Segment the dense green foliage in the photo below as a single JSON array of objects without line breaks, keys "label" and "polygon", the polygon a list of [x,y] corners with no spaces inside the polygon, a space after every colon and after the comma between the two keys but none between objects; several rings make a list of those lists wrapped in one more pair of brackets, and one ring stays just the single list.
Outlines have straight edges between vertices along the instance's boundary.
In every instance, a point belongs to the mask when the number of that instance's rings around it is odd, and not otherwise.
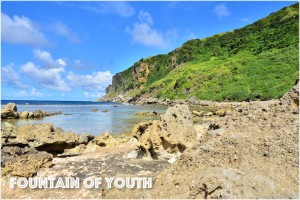
[{"label": "dense green foliage", "polygon": [[[200,39],[191,40],[185,43],[179,48],[166,55],[161,55],[155,56],[139,61],[132,67],[116,75],[113,82],[109,95],[114,96],[118,94],[125,94],[131,96],[138,96],[147,93],[159,98],[184,99],[194,96],[199,99],[223,101],[225,100],[234,101],[253,100],[257,99],[266,100],[280,97],[288,90],[289,90],[298,78],[299,68],[299,5],[298,3],[271,14],[271,15],[243,28],[239,29],[200,40]],[[135,80],[132,76],[133,67],[138,67],[141,62],[145,62],[149,64],[150,72],[145,83],[136,84]]]}]

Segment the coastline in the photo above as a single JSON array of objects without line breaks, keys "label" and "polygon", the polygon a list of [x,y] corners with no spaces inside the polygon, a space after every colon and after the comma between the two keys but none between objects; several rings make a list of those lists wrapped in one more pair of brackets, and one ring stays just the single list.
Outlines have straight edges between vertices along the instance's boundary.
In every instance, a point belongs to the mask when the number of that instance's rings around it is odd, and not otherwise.
[{"label": "coastline", "polygon": [[[47,164],[37,170],[36,177],[46,177],[50,174],[59,177],[100,177],[104,175],[116,177],[141,176],[153,177],[155,181],[151,190],[140,190],[134,189],[126,190],[102,188],[98,193],[94,189],[81,188],[77,190],[64,190],[60,189],[55,192],[45,189],[41,190],[25,189],[10,190],[8,183],[3,178],[2,188],[5,192],[3,197],[10,198],[20,198],[24,197],[41,198],[46,194],[51,198],[74,198],[83,192],[89,198],[116,198],[121,196],[125,198],[139,198],[145,194],[150,198],[158,197],[163,198],[217,198],[221,197],[232,198],[248,198],[279,197],[294,198],[298,193],[298,183],[296,178],[290,179],[286,177],[295,177],[298,173],[298,159],[299,103],[299,85],[297,84],[279,100],[247,102],[223,103],[214,104],[214,110],[203,112],[191,112],[186,105],[177,104],[166,111],[159,120],[141,122],[134,127],[130,133],[111,136],[107,133],[100,135],[93,139],[82,140],[83,144],[78,143],[78,136],[74,137],[77,144],[67,147],[63,153],[49,158],[51,165]],[[196,137],[189,142],[185,137],[192,133],[192,129],[196,130],[190,138]],[[214,189],[219,188],[207,197],[205,191]],[[170,137],[164,130],[171,131],[174,137]],[[276,185],[275,189],[269,185],[270,181]],[[207,189],[200,192],[204,183]],[[263,187],[263,190],[255,190],[256,187]],[[180,190],[176,189],[178,184],[182,186]],[[184,133],[188,126],[189,133]],[[37,148],[40,143],[33,143]],[[10,132],[7,138],[12,136]],[[63,141],[71,141],[67,138]],[[15,143],[7,143],[6,146]],[[261,177],[256,180],[256,176]],[[31,128],[27,130],[35,130]]]}]

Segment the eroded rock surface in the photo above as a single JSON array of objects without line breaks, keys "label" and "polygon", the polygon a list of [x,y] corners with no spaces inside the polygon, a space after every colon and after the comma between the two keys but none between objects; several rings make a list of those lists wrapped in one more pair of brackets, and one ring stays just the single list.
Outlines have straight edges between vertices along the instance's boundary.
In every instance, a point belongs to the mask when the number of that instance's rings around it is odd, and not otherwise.
[{"label": "eroded rock surface", "polygon": [[192,146],[196,142],[197,134],[192,122],[192,117],[190,112],[188,106],[184,105],[176,105],[176,106],[169,108],[165,113],[161,115],[161,120],[157,120],[145,122],[141,122],[133,128],[132,133],[137,140],[139,144],[139,148],[145,157],[157,159],[168,159],[175,158],[179,157],[182,152],[187,148]]}]

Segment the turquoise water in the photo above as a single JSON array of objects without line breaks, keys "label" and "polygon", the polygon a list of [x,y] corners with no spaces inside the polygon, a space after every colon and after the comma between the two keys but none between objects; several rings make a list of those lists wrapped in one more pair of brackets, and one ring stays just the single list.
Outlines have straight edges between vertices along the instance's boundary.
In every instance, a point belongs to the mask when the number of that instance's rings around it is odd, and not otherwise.
[{"label": "turquoise water", "polygon": [[[37,109],[50,112],[60,111],[64,114],[45,117],[41,119],[11,120],[3,120],[17,125],[28,124],[32,124],[51,123],[56,127],[60,127],[64,129],[64,131],[71,131],[75,133],[89,133],[94,135],[98,135],[108,130],[112,134],[116,134],[131,131],[135,124],[144,120],[152,120],[156,117],[136,116],[133,113],[145,111],[154,111],[161,113],[165,111],[166,107],[154,105],[134,106],[136,105],[127,105],[112,103],[78,102],[59,102],[61,101],[53,102],[41,101],[37,102],[27,101],[2,101],[2,107],[9,102],[13,102],[17,104],[18,112],[27,111],[33,111]],[[92,109],[98,109],[98,112],[92,112]],[[106,109],[110,110],[110,112],[101,112]]]}]

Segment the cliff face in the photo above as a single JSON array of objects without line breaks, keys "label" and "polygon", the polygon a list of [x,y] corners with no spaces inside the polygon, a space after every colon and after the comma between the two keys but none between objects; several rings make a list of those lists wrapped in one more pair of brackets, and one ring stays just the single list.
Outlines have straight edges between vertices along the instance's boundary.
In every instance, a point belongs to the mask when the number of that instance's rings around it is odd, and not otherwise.
[{"label": "cliff face", "polygon": [[153,56],[148,58],[142,59],[126,70],[116,74],[113,78],[112,84],[107,89],[107,94],[104,100],[110,100],[119,96],[134,100],[151,97],[161,99],[165,98],[174,99],[184,99],[193,98],[205,100],[224,101],[239,101],[260,99],[263,100],[278,98],[291,88],[298,76],[299,56],[299,51],[298,47],[299,41],[299,5],[298,3],[282,9],[246,27],[200,40],[196,39],[188,41],[178,48],[167,54]]}]

